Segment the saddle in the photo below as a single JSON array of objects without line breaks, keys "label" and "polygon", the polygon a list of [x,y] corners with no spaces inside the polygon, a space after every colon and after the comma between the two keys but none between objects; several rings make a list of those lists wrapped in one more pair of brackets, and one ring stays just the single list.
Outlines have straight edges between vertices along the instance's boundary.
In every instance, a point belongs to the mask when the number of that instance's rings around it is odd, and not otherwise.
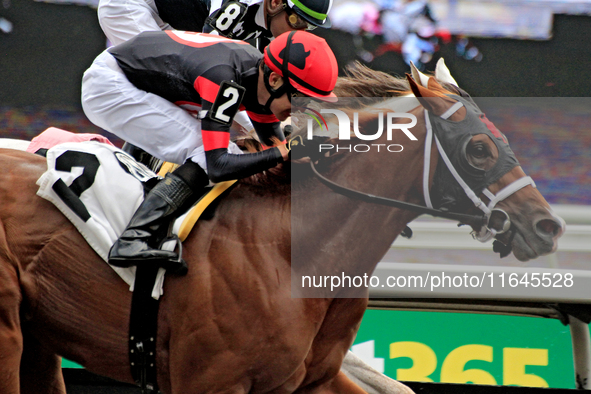
[{"label": "saddle", "polygon": [[[37,194],[51,202],[72,222],[89,244],[105,262],[108,262],[108,255],[110,248],[124,230],[132,215],[143,200],[144,194],[158,179],[158,175],[115,146],[94,141],[62,143],[48,149],[46,153],[48,169],[37,181],[39,188]],[[182,241],[186,238],[198,220],[212,217],[216,203],[223,194],[231,188],[235,181],[228,181],[217,184],[210,188],[190,210],[176,220],[172,227],[174,232]],[[132,289],[135,277],[135,267],[126,268],[112,267]],[[163,273],[152,294],[155,299],[162,294],[160,289],[163,282]],[[170,164],[165,164],[158,174],[163,175],[175,167]],[[162,247],[175,247],[165,243]]]},{"label": "saddle", "polygon": [[[219,182],[211,187],[206,188],[206,192],[201,197],[194,206],[176,220],[173,229],[173,234],[177,235],[180,241],[184,241],[188,236],[192,229],[199,219],[206,220],[212,218],[218,202],[218,198],[226,192],[235,184],[237,180]],[[168,173],[173,171],[179,166],[173,163],[165,162],[159,169],[158,176],[163,177]]]},{"label": "saddle", "polygon": [[218,198],[227,192],[236,182],[236,180],[232,180],[218,183],[209,189],[189,211],[177,219],[173,228],[173,232],[178,236],[181,241],[185,240],[199,219],[207,220],[213,217],[214,212],[218,202],[220,201]]}]

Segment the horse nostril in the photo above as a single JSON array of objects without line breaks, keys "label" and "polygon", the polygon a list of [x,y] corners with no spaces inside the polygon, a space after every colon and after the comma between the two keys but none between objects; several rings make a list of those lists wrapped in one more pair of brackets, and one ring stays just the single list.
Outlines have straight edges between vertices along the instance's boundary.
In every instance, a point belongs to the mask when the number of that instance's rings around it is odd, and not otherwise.
[{"label": "horse nostril", "polygon": [[544,219],[539,221],[536,225],[536,230],[540,236],[549,236],[553,238],[557,235],[562,232],[562,225],[551,219]]}]

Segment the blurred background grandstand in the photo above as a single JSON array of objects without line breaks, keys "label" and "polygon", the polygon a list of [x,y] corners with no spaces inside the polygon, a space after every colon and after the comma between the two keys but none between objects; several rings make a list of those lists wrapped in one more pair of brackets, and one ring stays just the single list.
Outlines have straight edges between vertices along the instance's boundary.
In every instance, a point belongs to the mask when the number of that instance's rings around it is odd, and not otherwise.
[{"label": "blurred background grandstand", "polygon": [[[395,34],[386,30],[397,28],[400,37],[410,34],[438,34],[436,49],[424,63],[425,70],[432,70],[437,59],[443,57],[459,84],[474,97],[586,97],[591,91],[591,18],[587,15],[591,10],[591,1],[495,1],[443,0],[402,2],[397,0],[379,0],[371,5],[379,14],[398,13],[399,26],[383,24],[372,33],[351,27],[359,13],[342,14],[343,7],[353,0],[335,0],[332,15],[337,29],[317,29],[316,33],[328,39],[343,69],[351,61],[361,60],[373,68],[401,76],[410,69],[399,49],[375,51]],[[0,96],[0,128],[4,137],[31,138],[50,125],[78,132],[97,132],[81,113],[79,100],[81,76],[96,55],[104,49],[106,41],[97,22],[95,0],[77,0],[84,6],[37,2],[30,0],[2,0],[0,8]],[[546,102],[541,108],[533,105],[519,113],[511,105],[501,112],[488,114],[501,130],[507,134],[525,169],[533,175],[540,188],[552,203],[591,204],[591,133],[588,128],[589,107],[586,101]],[[468,58],[458,48],[462,42],[478,50],[482,58]],[[365,60],[360,57],[360,49],[373,55]],[[6,20],[8,28],[1,30],[2,20]],[[422,23],[407,23],[422,18]],[[349,32],[345,27],[346,21],[350,21]]]}]

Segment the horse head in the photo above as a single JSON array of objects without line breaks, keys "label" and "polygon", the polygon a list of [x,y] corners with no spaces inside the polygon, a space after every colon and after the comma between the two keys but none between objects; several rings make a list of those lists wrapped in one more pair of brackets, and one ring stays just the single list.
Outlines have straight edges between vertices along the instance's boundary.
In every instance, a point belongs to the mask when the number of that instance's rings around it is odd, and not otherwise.
[{"label": "horse head", "polygon": [[527,177],[509,146],[507,138],[489,121],[470,96],[458,87],[445,66],[440,62],[435,75],[442,75],[442,85],[433,77],[428,77],[415,71],[408,79],[411,89],[426,111],[425,121],[434,134],[435,145],[432,149],[438,149],[441,157],[436,169],[430,189],[424,190],[426,205],[445,211],[463,211],[483,213],[485,220],[482,226],[472,226],[474,237],[483,242],[493,238],[497,239],[495,247],[502,257],[512,250],[518,260],[525,261],[554,252],[557,247],[557,241],[564,232],[564,221],[554,213],[531,179]]},{"label": "horse head", "polygon": [[[493,249],[504,257],[512,251],[517,259],[525,261],[554,252],[557,247],[557,241],[564,232],[564,221],[555,214],[537,189],[533,180],[525,174],[509,145],[506,136],[491,123],[472,98],[459,87],[441,60],[437,65],[435,76],[428,76],[413,68],[405,81],[359,66],[352,68],[349,78],[340,78],[337,87],[339,97],[373,97],[356,106],[343,99],[339,106],[347,115],[344,122],[337,116],[328,117],[323,126],[313,129],[330,139],[316,151],[313,161],[319,160],[319,168],[323,166],[324,157],[338,157],[351,146],[351,141],[364,142],[368,136],[381,135],[380,139],[372,142],[397,143],[402,147],[398,155],[383,150],[372,157],[369,153],[347,154],[356,163],[353,177],[350,169],[345,171],[344,161],[338,159],[341,174],[334,172],[328,177],[348,189],[324,183],[340,193],[352,196],[351,188],[361,192],[355,197],[380,204],[401,207],[390,202],[400,199],[410,203],[403,209],[449,218],[471,226],[474,238],[482,242],[495,238]],[[414,114],[416,121],[405,129],[419,140],[411,141],[402,134],[388,136],[386,141],[384,113],[394,110],[402,123],[407,123],[409,119],[402,119],[401,112]],[[376,180],[359,173],[359,168],[372,169],[377,167],[390,169]],[[346,131],[350,129],[350,118],[356,131],[343,140],[343,124]],[[363,198],[362,193],[385,197],[381,199]],[[339,112],[316,109],[315,115]],[[405,188],[409,181],[415,184],[410,188]],[[413,216],[405,215],[405,219],[412,220]],[[415,207],[422,203],[425,207]]]}]

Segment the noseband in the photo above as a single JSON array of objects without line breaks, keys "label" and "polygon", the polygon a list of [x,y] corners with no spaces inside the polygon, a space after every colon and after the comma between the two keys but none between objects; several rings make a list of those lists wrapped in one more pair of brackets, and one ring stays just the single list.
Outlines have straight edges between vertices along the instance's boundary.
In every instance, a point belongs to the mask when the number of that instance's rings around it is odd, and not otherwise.
[{"label": "noseband", "polygon": [[[486,205],[473,191],[460,176],[449,159],[437,137],[433,132],[427,109],[425,109],[426,135],[423,176],[423,191],[426,207],[398,200],[373,195],[357,191],[340,185],[328,179],[318,172],[312,159],[310,162],[312,170],[321,182],[339,194],[366,202],[399,208],[422,214],[427,214],[437,217],[458,221],[462,224],[470,225],[481,230],[472,232],[473,237],[481,242],[486,242],[496,236],[507,232],[511,227],[510,217],[505,211],[499,208],[495,208],[496,204],[502,201],[527,185],[536,186],[532,178],[527,176],[518,179],[502,189],[495,195],[487,187],[482,192],[490,201]],[[476,207],[480,209],[483,213],[479,215],[456,213],[441,209],[435,209],[431,202],[429,186],[430,153],[433,139],[435,140],[440,156],[453,176]],[[503,215],[505,219],[500,229],[490,228],[490,220],[493,212]],[[463,106],[463,102],[457,102],[439,117],[447,119]]]}]

